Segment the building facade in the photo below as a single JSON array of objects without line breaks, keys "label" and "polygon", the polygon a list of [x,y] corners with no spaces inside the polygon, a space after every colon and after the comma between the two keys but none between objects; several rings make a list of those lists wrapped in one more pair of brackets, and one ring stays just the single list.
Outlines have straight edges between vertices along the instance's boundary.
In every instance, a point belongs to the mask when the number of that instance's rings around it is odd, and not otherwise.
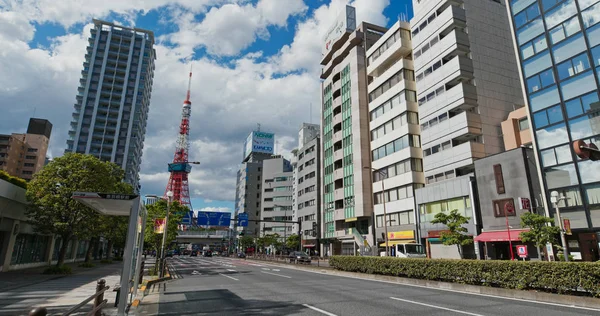
[{"label": "building facade", "polygon": [[46,164],[46,156],[52,129],[52,125],[48,120],[36,118],[30,118],[26,134],[14,133],[10,135],[0,135],[0,168],[9,174],[30,181],[34,174],[41,170]]},{"label": "building facade", "polygon": [[366,23],[362,23],[356,27],[355,9],[347,5],[345,9],[338,17],[324,39],[321,78],[322,79],[321,144],[322,159],[323,215],[323,241],[326,246],[325,254],[355,254],[359,251],[364,252],[371,252],[374,245],[372,221],[372,188],[370,164],[369,121],[366,64],[366,52],[388,29]]},{"label": "building facade", "polygon": [[[523,243],[520,239],[519,234],[528,229],[521,226],[521,216],[527,212],[533,212],[541,215],[545,213],[541,200],[541,189],[533,149],[525,147],[519,147],[505,152],[480,159],[475,162],[475,171],[477,186],[481,232],[475,239],[482,247],[482,258],[496,260],[508,260],[512,257],[518,259],[516,245],[527,245],[529,258],[540,260],[537,248],[532,244]],[[512,255],[509,248],[512,242]]]},{"label": "building facade", "polygon": [[321,189],[319,182],[321,175],[320,165],[321,161],[319,132],[321,127],[317,124],[312,124],[304,123],[299,132],[299,141],[298,148],[295,155],[296,160],[295,175],[296,182],[295,187],[296,218],[301,222],[302,239],[301,240],[302,250],[312,253],[315,251],[323,252],[318,242],[321,230]]},{"label": "building facade", "polygon": [[573,235],[567,237],[570,251],[581,253],[582,260],[595,261],[600,258],[598,245],[600,229],[600,164],[587,160],[580,160],[574,153],[571,145],[573,141],[578,140],[600,144],[599,112],[600,108],[598,89],[600,85],[600,2],[596,0],[571,0],[561,1],[513,0],[506,3],[513,35],[515,50],[520,65],[519,69],[533,134],[539,170],[542,176],[547,214],[553,217],[555,209],[549,200],[551,190],[568,198],[558,203],[563,218],[569,219]]},{"label": "building facade", "polygon": [[280,156],[274,155],[269,159],[265,159],[262,163],[262,199],[261,204],[260,219],[264,221],[260,225],[260,236],[279,234],[281,242],[285,243],[288,237],[293,234],[297,234],[292,223],[275,223],[278,221],[293,222],[292,212],[293,188],[293,172],[291,162]]},{"label": "building facade", "polygon": [[505,150],[511,150],[523,146],[528,147],[532,147],[532,132],[530,128],[530,125],[526,107],[521,107],[509,113],[508,118],[501,123],[502,132]]},{"label": "building facade", "polygon": [[74,152],[94,155],[100,159],[116,163],[125,170],[125,181],[133,186],[135,190],[139,190],[139,174],[153,81],[156,55],[154,48],[154,35],[152,31],[135,28],[129,28],[94,19],[94,27],[91,31],[77,95],[65,152]]},{"label": "building facade", "polygon": [[[419,213],[420,238],[435,246],[431,250],[440,250],[438,254],[431,252],[432,257],[453,256],[436,245],[439,241],[439,233],[444,227],[430,224],[436,213],[450,207],[462,210],[471,220],[468,225],[469,232],[475,236],[477,231],[473,173],[475,160],[504,151],[501,129],[501,123],[515,107],[523,104],[521,90],[508,21],[502,1],[484,0],[439,1],[433,0],[413,0],[414,16],[411,21],[413,54],[423,153],[423,165],[426,187],[416,191]],[[473,256],[477,255],[478,248],[477,243],[473,250]]]},{"label": "building facade", "polygon": [[[424,186],[423,163],[423,153],[421,149],[416,86],[412,56],[411,32],[409,23],[398,20],[367,52],[368,65],[367,70],[368,79],[370,134],[371,146],[375,223],[375,238],[381,250],[385,247],[385,234],[387,229],[388,246],[398,243],[412,243],[416,240],[415,227],[416,219],[414,197],[414,190]],[[385,205],[387,218],[383,218]]]}]

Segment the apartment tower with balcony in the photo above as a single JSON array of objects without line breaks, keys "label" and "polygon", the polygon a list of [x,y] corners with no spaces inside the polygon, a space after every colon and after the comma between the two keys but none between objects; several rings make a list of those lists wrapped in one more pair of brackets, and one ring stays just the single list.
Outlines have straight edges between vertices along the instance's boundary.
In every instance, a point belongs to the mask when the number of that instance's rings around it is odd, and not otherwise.
[{"label": "apartment tower with balcony", "polygon": [[[367,73],[369,80],[368,88],[369,96],[369,112],[370,128],[375,221],[376,230],[375,237],[381,251],[385,245],[385,234],[387,229],[389,245],[415,242],[416,230],[414,191],[424,186],[423,163],[423,153],[421,147],[416,86],[412,54],[411,33],[409,22],[397,21],[367,52],[368,60]],[[384,218],[384,202],[385,204],[387,218]]]},{"label": "apartment tower with balcony", "polygon": [[65,152],[74,152],[94,155],[102,160],[114,162],[125,170],[125,181],[133,186],[135,190],[139,190],[139,174],[153,81],[155,63],[154,36],[153,31],[119,26],[105,21],[93,20],[94,26],[91,30],[77,96]]},{"label": "apartment tower with balcony", "polygon": [[322,159],[323,215],[323,242],[325,246],[324,254],[355,254],[359,252],[371,252],[374,244],[372,226],[372,189],[370,165],[369,120],[366,63],[366,52],[388,29],[366,23],[362,23],[356,27],[355,10],[352,6],[346,6],[324,38],[321,77],[322,81],[321,142]]},{"label": "apartment tower with balcony", "polygon": [[[431,256],[454,257],[456,251],[440,246],[439,233],[444,227],[429,223],[438,212],[456,209],[470,218],[469,234],[477,235],[476,205],[473,174],[475,160],[504,151],[504,147],[501,129],[501,123],[515,107],[523,104],[521,90],[505,5],[501,0],[413,0],[414,16],[411,22],[414,66],[418,98],[423,154],[423,168],[426,186],[416,191],[416,202],[419,208],[420,237],[422,242],[426,242]],[[477,246],[468,256],[477,256]]]}]

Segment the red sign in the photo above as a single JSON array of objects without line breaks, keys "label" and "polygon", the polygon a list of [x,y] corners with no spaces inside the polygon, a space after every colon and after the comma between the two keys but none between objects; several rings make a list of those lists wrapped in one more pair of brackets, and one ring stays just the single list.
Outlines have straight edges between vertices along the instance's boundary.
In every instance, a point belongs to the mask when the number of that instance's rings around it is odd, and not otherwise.
[{"label": "red sign", "polygon": [[527,247],[526,245],[518,245],[516,246],[517,250],[517,254],[522,258],[526,258],[528,256],[528,252]]},{"label": "red sign", "polygon": [[531,203],[529,199],[527,198],[519,198],[521,206],[521,209],[526,210],[531,210]]},{"label": "red sign", "polygon": [[512,201],[507,201],[504,206],[504,210],[506,215],[514,215],[515,213],[515,211],[514,206]]}]

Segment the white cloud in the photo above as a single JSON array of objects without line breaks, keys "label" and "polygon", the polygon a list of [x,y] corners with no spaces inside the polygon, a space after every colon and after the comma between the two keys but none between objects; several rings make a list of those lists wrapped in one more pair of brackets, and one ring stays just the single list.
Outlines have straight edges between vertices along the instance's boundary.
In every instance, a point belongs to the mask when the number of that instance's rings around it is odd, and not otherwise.
[{"label": "white cloud", "polygon": [[270,36],[267,26],[285,27],[289,16],[301,14],[307,9],[302,0],[261,0],[255,5],[251,4],[241,5],[236,3],[226,4],[220,7],[214,7],[209,10],[202,21],[196,21],[194,14],[187,11],[176,14],[173,20],[179,25],[179,31],[161,38],[178,46],[182,53],[187,56],[192,53],[195,48],[200,46],[205,47],[209,54],[230,56],[235,55],[252,44],[257,38],[268,40]]},{"label": "white cloud", "polygon": [[357,0],[353,1],[345,0],[332,0],[329,5],[323,5],[314,11],[312,16],[297,25],[294,40],[290,45],[283,46],[278,55],[273,58],[273,62],[277,65],[277,71],[285,73],[301,69],[306,70],[314,74],[319,73],[322,47],[323,43],[322,39],[335,20],[347,4],[353,5],[356,9],[357,24],[361,21],[369,22],[375,24],[385,26],[388,20],[383,14],[383,10],[389,5],[390,0]]},{"label": "white cloud", "polygon": [[206,207],[199,209],[193,211],[197,212],[224,212],[231,213],[232,211],[232,209],[227,207]]},{"label": "white cloud", "polygon": [[[318,117],[320,105],[320,81],[314,72],[301,71],[308,69],[319,70],[321,36],[345,1],[333,0],[332,5],[323,5],[298,24],[292,46],[284,47],[276,59],[263,58],[262,51],[248,52],[224,65],[206,56],[193,60],[191,136],[190,160],[199,160],[201,165],[195,166],[190,176],[191,197],[220,201],[234,200],[236,172],[242,157],[242,145],[248,133],[260,122],[263,130],[277,133],[277,153],[287,155],[296,146],[298,129],[302,122],[310,121],[309,106],[313,103],[313,117]],[[49,119],[54,125],[50,144],[51,156],[60,156],[64,150],[91,25],[71,30],[66,35],[52,38],[48,47],[41,48],[31,47],[29,43],[35,34],[34,21],[50,21],[66,25],[79,21],[88,21],[91,15],[109,14],[99,2],[111,7],[114,1],[95,2],[88,7],[74,6],[77,0],[53,1],[36,1],[10,1],[0,14],[0,39],[3,45],[0,51],[0,110],[0,133],[22,132],[35,109],[35,116]],[[186,52],[180,48],[156,44],[157,58],[152,98],[142,160],[141,180],[143,193],[163,195],[168,180],[167,165],[173,158],[182,102],[185,96],[189,66],[181,61]],[[306,10],[300,1],[262,1],[255,5],[242,1],[181,0],[177,1],[121,1],[114,7],[121,13],[133,8],[141,12],[165,3],[177,3],[178,8],[194,5],[201,11],[201,3],[232,3],[241,8],[246,8],[259,17],[257,22],[248,17],[243,18],[254,22],[250,35],[267,36],[261,33],[270,25],[284,28],[290,15],[301,14]],[[371,8],[382,8],[387,1],[357,1],[356,5],[369,2],[373,7],[359,9],[358,16],[373,16],[373,22],[383,23],[385,18]],[[246,46],[231,42],[214,48],[231,52]],[[29,16],[20,11],[7,12],[11,7],[22,9],[37,5]],[[70,3],[69,12],[56,11],[65,3]],[[211,35],[221,36],[224,29],[216,28]],[[293,72],[281,75],[282,69]]]}]

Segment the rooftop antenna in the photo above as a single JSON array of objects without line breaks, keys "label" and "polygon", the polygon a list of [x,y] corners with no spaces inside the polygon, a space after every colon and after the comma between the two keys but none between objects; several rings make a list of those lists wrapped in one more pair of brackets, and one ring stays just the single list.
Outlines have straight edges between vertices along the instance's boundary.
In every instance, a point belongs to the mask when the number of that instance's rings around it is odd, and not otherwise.
[{"label": "rooftop antenna", "polygon": [[310,112],[309,123],[313,124],[311,123],[313,122],[312,119],[313,118],[312,111],[312,101],[310,104]]},{"label": "rooftop antenna", "polygon": [[257,123],[257,131],[260,132],[261,124],[259,123]]},{"label": "rooftop antenna", "polygon": [[192,65],[194,65],[190,63],[190,68],[189,77],[188,86],[187,90],[186,99],[184,103],[189,104],[191,104],[190,100],[191,92],[191,88],[192,70]]}]

